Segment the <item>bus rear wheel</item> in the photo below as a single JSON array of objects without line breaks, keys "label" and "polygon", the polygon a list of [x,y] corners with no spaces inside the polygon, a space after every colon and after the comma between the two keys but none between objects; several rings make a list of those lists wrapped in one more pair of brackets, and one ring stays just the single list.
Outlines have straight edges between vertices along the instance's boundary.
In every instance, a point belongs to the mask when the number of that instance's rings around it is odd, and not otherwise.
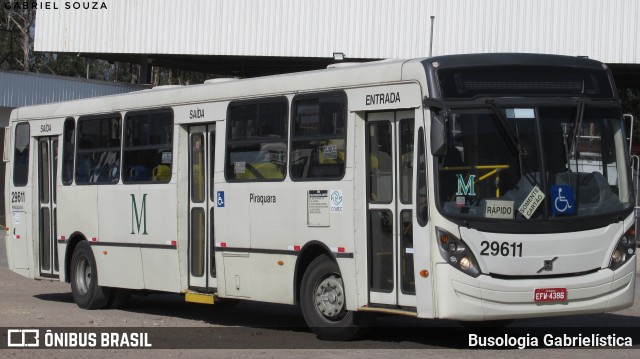
[{"label": "bus rear wheel", "polygon": [[346,310],[346,306],[344,286],[337,263],[325,255],[321,255],[312,261],[303,276],[300,291],[300,304],[303,315],[307,324],[316,334],[320,340],[352,340],[364,334],[371,316],[365,315],[369,313],[360,313]]},{"label": "bus rear wheel", "polygon": [[98,286],[98,276],[96,263],[91,249],[89,243],[85,241],[81,241],[76,247],[73,254],[71,264],[70,277],[72,293],[74,300],[79,307],[85,309],[100,309],[106,307],[109,301],[110,296],[110,292],[109,288]]}]

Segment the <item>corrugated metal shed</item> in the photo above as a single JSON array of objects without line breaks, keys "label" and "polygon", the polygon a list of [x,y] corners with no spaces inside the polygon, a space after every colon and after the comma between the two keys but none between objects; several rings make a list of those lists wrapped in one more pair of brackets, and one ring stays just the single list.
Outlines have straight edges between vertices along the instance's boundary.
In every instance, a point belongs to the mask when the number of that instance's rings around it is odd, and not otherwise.
[{"label": "corrugated metal shed", "polygon": [[17,107],[56,102],[92,97],[108,95],[140,90],[149,87],[138,85],[109,82],[31,73],[14,71],[0,71],[0,107]]},{"label": "corrugated metal shed", "polygon": [[526,52],[583,55],[609,63],[640,63],[640,1],[636,0],[192,0],[186,1],[164,0],[104,0],[107,9],[65,10],[65,3],[75,3],[61,0],[52,0],[58,9],[38,10],[35,43],[35,50],[53,52],[163,54],[296,57],[331,57],[334,52],[342,52],[351,58],[409,58],[427,56],[429,52],[430,32],[430,16],[435,16],[434,55],[477,52]]}]

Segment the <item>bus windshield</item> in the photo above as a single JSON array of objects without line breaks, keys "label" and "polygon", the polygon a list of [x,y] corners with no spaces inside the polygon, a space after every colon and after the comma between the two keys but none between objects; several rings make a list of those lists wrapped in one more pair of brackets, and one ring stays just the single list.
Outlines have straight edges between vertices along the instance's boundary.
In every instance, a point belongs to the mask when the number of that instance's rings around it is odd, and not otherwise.
[{"label": "bus windshield", "polygon": [[444,216],[462,219],[514,221],[556,220],[579,217],[607,215],[627,210],[632,206],[631,188],[626,157],[624,127],[619,108],[598,106],[572,101],[571,103],[534,106],[530,105],[516,106],[512,105],[454,109],[447,127],[448,147],[446,155],[437,159],[438,192],[438,204]]}]

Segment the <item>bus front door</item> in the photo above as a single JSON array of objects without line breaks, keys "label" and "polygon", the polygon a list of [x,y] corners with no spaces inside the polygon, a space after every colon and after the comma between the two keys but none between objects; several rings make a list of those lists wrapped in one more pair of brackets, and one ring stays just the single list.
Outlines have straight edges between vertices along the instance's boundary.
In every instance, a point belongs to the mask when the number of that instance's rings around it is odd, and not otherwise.
[{"label": "bus front door", "polygon": [[214,248],[214,210],[215,204],[213,180],[215,144],[215,124],[193,126],[189,128],[189,242],[189,288],[203,292],[214,293],[217,287]]},{"label": "bus front door", "polygon": [[38,213],[39,228],[38,241],[39,275],[43,277],[48,277],[57,278],[59,274],[58,252],[56,240],[57,236],[57,214],[56,191],[56,180],[58,148],[58,137],[40,137],[38,140],[38,148],[37,152],[38,164],[38,200],[39,204]]},{"label": "bus front door", "polygon": [[416,167],[413,163],[414,123],[414,111],[397,111],[367,113],[366,122],[367,205],[368,286],[370,303],[377,304],[416,307],[414,268],[413,270],[413,228],[412,224],[413,210],[413,172]]}]

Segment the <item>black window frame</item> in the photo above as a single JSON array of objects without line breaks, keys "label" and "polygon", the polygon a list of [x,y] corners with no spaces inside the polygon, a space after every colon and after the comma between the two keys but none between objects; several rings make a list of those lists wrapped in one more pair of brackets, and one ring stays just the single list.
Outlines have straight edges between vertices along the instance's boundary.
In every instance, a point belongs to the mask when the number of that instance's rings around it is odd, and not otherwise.
[{"label": "black window frame", "polygon": [[[122,154],[122,129],[123,119],[121,113],[117,112],[102,114],[80,116],[76,123],[76,140],[75,163],[74,180],[76,185],[114,185],[120,183],[120,178]],[[105,181],[107,182],[92,182],[90,177],[88,181],[78,181],[79,155],[85,153],[108,151],[110,149],[117,149],[117,158],[118,166],[116,167],[118,172],[117,181],[113,182]],[[100,147],[85,149],[81,148],[81,143],[80,139],[81,133],[81,126],[85,121],[108,120],[111,119],[115,119],[119,120],[119,143],[117,147],[115,146]]]},{"label": "black window frame", "polygon": [[[12,179],[14,187],[24,187],[28,185],[29,179],[30,165],[31,147],[30,124],[25,122],[17,124],[14,129],[13,156],[13,162]],[[17,153],[18,149],[17,146],[18,142],[17,140],[18,132],[18,128],[26,126],[26,133],[27,143],[25,148],[26,152],[23,156],[26,156],[26,163],[22,163],[18,169]],[[24,181],[17,182],[16,173],[20,173],[19,179]],[[17,172],[19,168],[21,171]]]},{"label": "black window frame", "polygon": [[[415,194],[416,218],[419,226],[424,227],[429,223],[429,204],[427,176],[428,176],[427,169],[427,159],[425,135],[425,130],[421,125],[417,132],[417,142],[416,150],[417,154],[416,161],[416,175],[417,175],[415,187]],[[424,193],[420,193],[422,189]],[[423,159],[421,162],[421,155]]]},{"label": "black window frame", "polygon": [[[347,151],[348,147],[348,123],[349,109],[348,97],[345,91],[334,91],[314,93],[308,93],[294,96],[291,103],[289,134],[289,162],[288,167],[290,179],[295,182],[328,181],[338,181],[343,180],[346,174],[347,161],[348,155]],[[342,170],[340,176],[310,177],[298,177],[294,176],[294,171],[292,171],[294,142],[300,142],[314,140],[312,139],[321,140],[341,139],[344,143],[344,156]],[[298,105],[300,101],[317,99],[319,101],[328,98],[339,98],[343,100],[344,104],[343,114],[344,118],[342,137],[330,136],[326,135],[322,136],[295,136],[295,124],[297,113]]]},{"label": "black window frame", "polygon": [[[175,118],[173,108],[164,107],[162,108],[126,112],[122,123],[121,150],[120,165],[121,169],[120,177],[123,184],[127,185],[146,184],[165,184],[170,183],[172,178],[174,157]],[[150,180],[131,180],[130,177],[125,177],[127,167],[126,158],[127,151],[132,152],[142,150],[159,150],[162,149],[170,149],[171,155],[171,161],[169,171],[169,178],[165,181],[153,181],[153,170],[149,169]],[[155,115],[156,114],[169,114],[170,120],[170,143],[143,145],[127,145],[127,126],[132,117]],[[167,165],[161,161],[155,168],[161,165]]]},{"label": "black window frame", "polygon": [[[72,185],[75,179],[76,137],[76,121],[73,117],[69,117],[65,119],[63,127],[62,150],[61,162],[62,169],[61,174],[62,184],[65,186]],[[70,122],[73,126],[72,132],[70,138],[67,137],[67,127]],[[66,161],[67,155],[71,154],[71,161]],[[66,174],[69,174],[71,178],[70,179],[66,177]],[[68,138],[72,141],[67,141]]]},{"label": "black window frame", "polygon": [[[227,109],[225,144],[224,174],[226,182],[234,183],[269,182],[282,182],[287,178],[289,143],[290,108],[288,99],[285,95],[251,100],[244,100],[232,101],[228,104]],[[283,153],[284,157],[284,161],[281,178],[260,178],[256,174],[257,171],[249,171],[257,178],[238,179],[229,175],[234,173],[234,164],[231,163],[231,147],[235,145],[245,145],[271,143],[279,143],[284,142],[285,148]],[[234,107],[269,104],[283,103],[286,115],[285,116],[283,137],[274,137],[256,136],[250,139],[233,139],[232,134],[233,119],[231,117],[231,112]]]}]

